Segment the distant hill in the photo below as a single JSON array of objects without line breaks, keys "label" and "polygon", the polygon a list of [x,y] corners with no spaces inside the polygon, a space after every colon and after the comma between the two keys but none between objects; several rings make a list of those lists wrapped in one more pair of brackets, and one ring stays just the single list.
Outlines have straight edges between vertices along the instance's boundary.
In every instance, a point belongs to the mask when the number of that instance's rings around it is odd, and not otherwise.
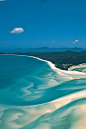
[{"label": "distant hill", "polygon": [[72,48],[72,50],[82,50],[84,49],[80,48],[74,47],[76,48]]},{"label": "distant hill", "polygon": [[35,48],[38,49],[49,49],[49,47],[45,46],[46,47]]}]

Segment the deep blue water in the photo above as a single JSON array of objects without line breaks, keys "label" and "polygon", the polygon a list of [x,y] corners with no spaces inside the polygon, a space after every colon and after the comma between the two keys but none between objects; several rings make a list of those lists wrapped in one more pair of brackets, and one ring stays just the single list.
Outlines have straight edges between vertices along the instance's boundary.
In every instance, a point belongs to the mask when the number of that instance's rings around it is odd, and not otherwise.
[{"label": "deep blue water", "polygon": [[76,49],[72,50],[74,49],[70,49],[64,48],[66,49],[62,48],[63,49],[59,48],[55,48],[57,49],[52,48],[48,49],[34,49],[36,48],[30,49],[25,48],[27,49],[15,49],[11,48],[13,49],[0,49],[0,52],[9,53],[21,52],[25,53],[26,52],[64,52],[69,50],[79,52],[85,50],[86,50],[86,48],[80,49],[82,50]]}]

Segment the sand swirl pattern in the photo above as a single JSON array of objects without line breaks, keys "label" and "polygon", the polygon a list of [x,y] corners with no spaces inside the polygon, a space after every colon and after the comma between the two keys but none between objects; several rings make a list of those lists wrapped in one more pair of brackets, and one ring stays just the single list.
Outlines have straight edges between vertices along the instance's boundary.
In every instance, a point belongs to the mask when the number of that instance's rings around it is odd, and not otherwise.
[{"label": "sand swirl pattern", "polygon": [[[55,67],[51,62],[47,61],[34,57],[23,56],[7,55],[0,55],[0,128],[3,129],[57,129],[55,128],[64,129],[78,129],[82,127],[82,122],[83,122],[85,118],[86,92],[86,65],[84,64],[70,68],[69,71],[61,70]],[[86,125],[84,123],[83,129],[85,129]]]}]

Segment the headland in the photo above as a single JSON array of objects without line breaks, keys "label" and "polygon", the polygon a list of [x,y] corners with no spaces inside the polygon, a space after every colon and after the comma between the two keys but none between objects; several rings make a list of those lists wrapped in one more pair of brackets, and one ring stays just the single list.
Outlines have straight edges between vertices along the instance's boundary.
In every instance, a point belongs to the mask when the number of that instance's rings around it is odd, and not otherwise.
[{"label": "headland", "polygon": [[[23,53],[18,52],[14,53],[8,53],[8,54],[23,55],[33,56],[46,60],[50,61],[54,64],[55,64],[56,67],[61,69],[64,70],[68,70],[68,68],[74,65],[78,65],[84,63],[86,63],[86,51],[77,52],[68,50],[69,51],[63,52],[29,52],[25,53],[21,52]],[[0,54],[6,54],[4,53],[0,52]]]}]

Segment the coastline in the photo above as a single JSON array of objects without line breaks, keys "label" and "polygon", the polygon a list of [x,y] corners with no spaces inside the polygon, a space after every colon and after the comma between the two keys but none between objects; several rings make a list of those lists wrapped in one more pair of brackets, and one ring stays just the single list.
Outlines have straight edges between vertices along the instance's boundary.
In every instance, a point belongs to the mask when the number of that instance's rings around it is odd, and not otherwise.
[{"label": "coastline", "polygon": [[[10,56],[10,54],[21,55],[32,56],[40,58],[44,60],[47,60],[53,63],[54,65],[55,63],[55,67],[60,69],[63,70],[68,70],[68,68],[72,67],[70,66],[74,66],[84,63],[86,63],[86,51],[77,52],[73,51],[67,51],[63,52],[22,52],[8,53]],[[7,54],[5,53],[0,53],[1,54]]]},{"label": "coastline", "polygon": [[[50,102],[47,103],[51,103],[54,104],[56,109],[58,109],[67,104],[72,102],[73,101],[83,98],[86,98],[86,90],[85,90],[78,92],[68,95],[64,97],[62,97],[56,100],[54,100]],[[61,72],[60,73],[68,75],[70,79],[74,79],[75,78],[70,78],[69,74],[70,75],[75,75],[79,77],[79,79],[82,75],[84,79],[85,78],[86,78],[86,77],[85,77],[86,73],[85,73],[74,71],[61,70],[61,69],[55,67],[55,66],[56,65],[51,62],[47,60],[44,60],[40,58],[32,56],[24,55],[9,54],[1,54],[4,55],[8,55],[21,56],[25,56],[35,58],[39,60],[47,62],[50,67],[57,72]],[[85,124],[84,120],[85,122],[86,118],[85,116],[82,121],[82,122],[77,129],[85,129],[83,126],[83,121]],[[83,105],[77,107],[79,108],[79,109],[84,116],[84,113],[86,113],[82,110],[85,110],[82,108],[86,107],[85,105],[81,106]],[[46,113],[53,112],[51,110],[47,110]]]},{"label": "coastline", "polygon": [[[26,55],[22,55],[10,54],[0,54],[3,55],[10,55],[19,56],[23,56],[35,58],[42,61],[46,62],[51,68],[52,69],[59,74],[64,75],[66,75],[67,78],[71,80],[75,79],[86,78],[85,74],[86,76],[86,73],[75,71],[62,70],[59,68],[55,67],[55,64],[50,61],[42,59],[38,57]],[[75,67],[79,67],[79,65],[77,66],[71,66],[74,68]],[[72,78],[72,76],[74,76],[75,74],[75,77]],[[81,64],[80,65],[81,67]],[[71,68],[71,67],[70,66],[70,68]]]},{"label": "coastline", "polygon": [[[66,74],[73,75],[71,74],[80,75],[86,75],[86,73],[84,73],[76,71],[71,71],[72,67],[74,68],[79,67],[79,65],[74,66],[74,65],[68,68],[70,69],[66,70],[63,70],[59,68],[56,67],[55,64],[48,60],[42,59],[38,57],[34,56],[25,55],[11,54],[0,54],[1,55],[8,55],[21,56],[25,56],[35,58],[39,60],[47,62],[48,64],[51,68],[52,69],[56,71],[57,73],[57,71],[63,73],[64,74],[68,73]],[[81,67],[82,64],[80,64]],[[85,76],[84,78],[86,78]],[[83,67],[84,67],[84,66],[83,65]]]},{"label": "coastline", "polygon": [[[68,68],[68,71],[74,70],[73,69],[81,67],[80,68],[86,67],[86,64],[84,63],[83,64],[80,64],[76,66],[75,65]],[[85,64],[84,66],[83,64]]]}]

